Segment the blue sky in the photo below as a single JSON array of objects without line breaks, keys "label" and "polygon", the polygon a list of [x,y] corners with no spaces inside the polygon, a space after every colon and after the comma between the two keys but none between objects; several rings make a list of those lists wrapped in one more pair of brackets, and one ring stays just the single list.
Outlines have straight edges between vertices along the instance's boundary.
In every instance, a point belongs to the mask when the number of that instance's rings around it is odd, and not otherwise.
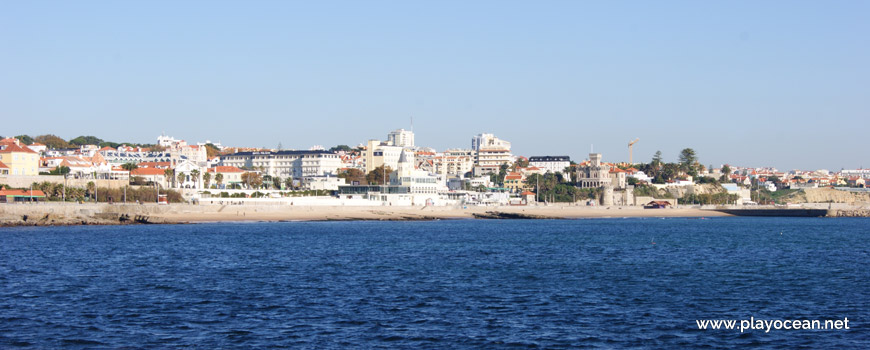
[{"label": "blue sky", "polygon": [[399,128],[409,128],[413,116],[417,144],[437,148],[469,147],[472,135],[488,131],[512,142],[517,155],[567,155],[584,160],[592,143],[607,161],[627,161],[627,142],[637,137],[634,159],[647,161],[660,149],[667,160],[675,160],[680,149],[694,147],[702,163],[832,170],[870,165],[866,144],[870,107],[870,1],[526,1],[16,1],[0,2],[0,135],[53,133],[67,139],[84,134],[116,141],[151,142],[162,132],[191,141],[221,140],[225,145],[304,148],[314,145],[357,144]]}]

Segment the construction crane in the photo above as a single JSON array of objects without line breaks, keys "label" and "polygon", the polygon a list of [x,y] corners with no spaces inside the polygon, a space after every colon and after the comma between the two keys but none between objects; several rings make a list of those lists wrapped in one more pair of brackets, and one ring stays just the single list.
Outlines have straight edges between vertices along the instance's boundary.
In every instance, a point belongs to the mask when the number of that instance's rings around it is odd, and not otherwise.
[{"label": "construction crane", "polygon": [[629,142],[628,146],[629,150],[629,164],[633,164],[633,158],[632,153],[633,149],[633,145],[639,141],[639,137],[634,140]]}]

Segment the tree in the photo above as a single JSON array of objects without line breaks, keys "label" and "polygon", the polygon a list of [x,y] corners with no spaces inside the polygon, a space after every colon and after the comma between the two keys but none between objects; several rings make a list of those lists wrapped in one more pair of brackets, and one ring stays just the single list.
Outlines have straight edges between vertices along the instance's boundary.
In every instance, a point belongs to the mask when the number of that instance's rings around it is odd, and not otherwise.
[{"label": "tree", "polygon": [[174,181],[175,178],[174,173],[175,173],[174,169],[168,168],[164,170],[164,176],[166,180],[167,185],[171,182],[169,181]]},{"label": "tree", "polygon": [[186,176],[183,172],[178,172],[176,177],[178,182],[177,185],[178,188],[182,187],[184,182],[185,182]]},{"label": "tree", "polygon": [[681,169],[691,176],[696,177],[699,169],[697,156],[694,150],[690,148],[686,148],[681,151],[679,158]]},{"label": "tree", "polygon": [[65,175],[69,174],[71,169],[69,167],[65,166],[59,166],[48,173],[51,175]]},{"label": "tree", "polygon": [[245,183],[248,188],[258,188],[263,182],[262,176],[258,173],[254,172],[246,172],[241,175],[241,179],[243,183]]},{"label": "tree", "polygon": [[40,143],[45,144],[48,148],[52,149],[56,149],[69,148],[69,143],[63,139],[55,135],[49,134],[41,135],[34,138],[33,140]]},{"label": "tree", "polygon": [[222,173],[217,173],[215,176],[215,181],[217,186],[219,187],[222,185],[224,177]]},{"label": "tree", "polygon": [[294,186],[293,185],[294,182],[292,177],[288,177],[284,179],[284,184],[286,189],[288,189],[292,190]]},{"label": "tree", "polygon": [[278,176],[274,176],[272,179],[272,184],[275,189],[279,190],[281,189],[282,181],[280,177]]},{"label": "tree", "polygon": [[730,181],[730,175],[732,171],[729,165],[725,164],[721,169],[722,174],[723,173],[722,178],[723,176],[723,181],[727,181],[726,182]]},{"label": "tree", "polygon": [[99,145],[105,141],[95,136],[79,136],[69,141],[69,144],[78,146],[85,145]]},{"label": "tree", "polygon": [[378,167],[374,169],[365,176],[366,180],[369,184],[374,185],[378,185],[385,184],[389,176],[393,171],[389,166],[381,165],[383,166]]},{"label": "tree", "polygon": [[211,181],[211,177],[212,177],[211,173],[205,172],[202,177],[203,179],[204,187],[207,188],[209,187]]},{"label": "tree", "polygon": [[194,188],[196,188],[198,183],[200,172],[199,170],[195,169],[193,170],[192,170],[190,174],[191,174],[192,180],[194,183]]},{"label": "tree", "polygon": [[340,151],[344,151],[344,152],[348,153],[352,152],[353,149],[350,147],[346,145],[336,145],[338,146],[331,147],[328,152],[332,152],[336,153]]},{"label": "tree", "polygon": [[138,166],[136,163],[128,162],[129,163],[124,163],[121,167],[126,170],[130,172],[131,172],[139,167]]},{"label": "tree", "polygon": [[211,143],[207,143],[205,146],[206,152],[209,159],[214,157],[220,155],[220,149],[215,146],[215,145]]},{"label": "tree", "polygon": [[652,159],[652,163],[657,165],[662,163],[662,153],[659,149],[654,155]]},{"label": "tree", "polygon": [[363,184],[366,183],[366,175],[361,169],[350,168],[343,172],[338,175],[339,178],[344,178],[347,185],[348,184],[352,184],[355,182],[359,184]]},{"label": "tree", "polygon": [[516,161],[514,163],[511,168],[512,170],[516,171],[517,168],[525,168],[529,166],[529,162],[528,159],[522,157],[518,157]]},{"label": "tree", "polygon": [[33,143],[35,141],[34,140],[31,136],[24,134],[22,135],[15,136],[15,138],[19,140],[22,143],[26,145],[29,145]]}]

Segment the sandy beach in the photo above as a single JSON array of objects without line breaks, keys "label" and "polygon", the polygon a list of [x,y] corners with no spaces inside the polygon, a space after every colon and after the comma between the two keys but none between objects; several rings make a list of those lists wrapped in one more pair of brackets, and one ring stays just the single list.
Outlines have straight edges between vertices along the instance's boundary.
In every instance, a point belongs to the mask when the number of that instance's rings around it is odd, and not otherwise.
[{"label": "sandy beach", "polygon": [[466,208],[440,207],[385,207],[381,206],[363,207],[329,207],[315,206],[286,208],[275,210],[246,206],[228,206],[219,211],[183,212],[170,212],[153,215],[165,222],[184,223],[229,221],[314,221],[337,220],[423,220],[446,219],[472,219],[494,213],[515,215],[528,218],[543,219],[598,218],[637,217],[697,217],[730,216],[716,211],[686,208],[664,209],[646,209],[634,207],[591,208],[578,206],[526,207],[470,207]]},{"label": "sandy beach", "polygon": [[172,204],[172,205],[41,203],[37,204],[13,204],[0,206],[0,226],[92,225],[152,223],[187,223],[257,221],[321,221],[372,220],[395,221],[453,219],[515,218],[526,219],[616,218],[623,217],[699,217],[730,216],[721,212],[691,208],[645,209],[638,207],[592,207],[563,205],[541,206],[500,206],[464,207],[354,206],[212,205]]}]

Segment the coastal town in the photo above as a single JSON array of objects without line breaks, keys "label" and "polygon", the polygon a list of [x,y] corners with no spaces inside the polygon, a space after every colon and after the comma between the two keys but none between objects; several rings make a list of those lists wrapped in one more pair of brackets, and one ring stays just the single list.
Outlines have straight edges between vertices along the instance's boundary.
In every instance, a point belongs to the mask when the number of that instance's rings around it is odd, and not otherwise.
[{"label": "coastal town", "polygon": [[[438,150],[417,144],[412,130],[398,129],[354,146],[340,145],[328,148],[317,146],[304,150],[226,146],[209,140],[194,143],[161,134],[153,144],[114,143],[89,135],[66,140],[54,135],[4,137],[0,143],[0,203],[31,202],[128,203],[255,204],[370,206],[520,206],[555,205],[664,208],[682,205],[754,206],[759,205],[786,205],[805,202],[849,202],[867,195],[865,185],[870,176],[870,169],[814,170],[781,170],[770,167],[753,168],[730,164],[704,166],[690,147],[681,151],[678,162],[664,162],[660,151],[646,163],[633,159],[633,149],[639,138],[629,142],[624,155],[590,153],[585,160],[557,154],[519,155],[512,153],[511,142],[486,132],[472,136],[469,146]],[[828,193],[823,201],[806,197],[807,190],[822,189]]]}]

